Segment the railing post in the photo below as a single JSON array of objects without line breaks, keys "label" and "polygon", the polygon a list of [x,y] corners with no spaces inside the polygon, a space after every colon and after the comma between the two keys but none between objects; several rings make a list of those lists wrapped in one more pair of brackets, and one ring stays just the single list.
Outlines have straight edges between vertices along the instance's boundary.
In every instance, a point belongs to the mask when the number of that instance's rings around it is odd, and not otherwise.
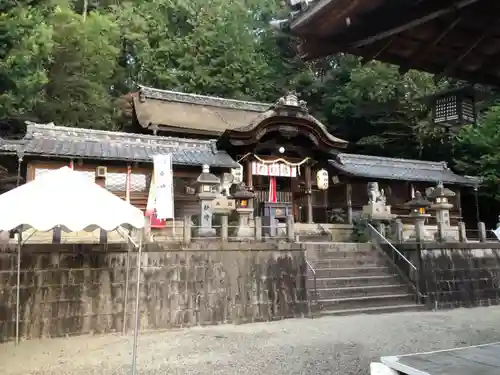
[{"label": "railing post", "polygon": [[191,242],[191,217],[189,216],[185,216],[183,222],[183,242],[185,245],[189,245]]},{"label": "railing post", "polygon": [[395,228],[396,236],[396,242],[400,243],[404,241],[404,232],[403,221],[402,223],[401,219],[396,219],[396,223],[394,224]]},{"label": "railing post", "polygon": [[228,240],[228,215],[221,215],[221,239],[223,242],[227,242]]},{"label": "railing post", "polygon": [[256,216],[255,215],[254,220],[255,239],[257,242],[261,242],[262,240],[262,219],[260,216]]},{"label": "railing post", "polygon": [[444,225],[442,222],[438,221],[437,224],[437,240],[438,242],[442,242],[445,240]]},{"label": "railing post", "polygon": [[480,242],[485,242],[487,241],[486,234],[486,230],[485,223],[483,222],[479,222],[478,224],[479,238]]},{"label": "railing post", "polygon": [[287,238],[289,242],[295,242],[294,220],[292,215],[288,215],[287,218]]},{"label": "railing post", "polygon": [[458,224],[459,236],[459,241],[463,243],[466,243],[467,241],[466,231],[466,227],[464,222],[460,221]]}]

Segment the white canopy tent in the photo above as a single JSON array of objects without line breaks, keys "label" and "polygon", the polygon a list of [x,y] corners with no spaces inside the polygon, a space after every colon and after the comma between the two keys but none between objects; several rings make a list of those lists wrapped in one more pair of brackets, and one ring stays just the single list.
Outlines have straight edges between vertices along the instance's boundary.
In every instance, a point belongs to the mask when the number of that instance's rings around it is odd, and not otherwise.
[{"label": "white canopy tent", "polygon": [[98,228],[111,231],[120,227],[142,229],[144,225],[144,214],[137,208],[126,202],[112,193],[77,173],[67,166],[47,173],[28,183],[0,195],[0,206],[5,214],[0,216],[0,230],[8,231],[23,226],[24,229],[32,228],[38,231],[48,231],[60,226],[64,231],[92,231]]},{"label": "white canopy tent", "polygon": [[[142,211],[67,167],[46,173],[35,180],[0,195],[0,206],[2,210],[0,217],[0,231],[9,231],[15,229],[20,231],[32,228],[36,231],[48,231],[58,227],[65,231],[92,231],[100,227],[109,232],[120,228],[142,230],[145,224],[144,215]],[[19,343],[19,312],[20,264],[22,240],[19,235],[17,267],[16,326],[16,343]],[[136,315],[134,333],[134,369],[135,362],[138,328],[139,281],[137,276]],[[139,244],[135,244],[129,236],[127,236],[138,249],[138,271],[141,268],[142,232],[141,230]]]}]

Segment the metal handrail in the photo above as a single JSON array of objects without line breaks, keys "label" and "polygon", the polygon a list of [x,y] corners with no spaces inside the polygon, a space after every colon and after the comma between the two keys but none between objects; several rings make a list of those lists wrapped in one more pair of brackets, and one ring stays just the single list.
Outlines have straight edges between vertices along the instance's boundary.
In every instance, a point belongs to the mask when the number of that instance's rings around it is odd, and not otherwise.
[{"label": "metal handrail", "polygon": [[[372,225],[368,222],[368,227],[381,238],[385,243],[389,245],[392,250],[392,265],[406,282],[414,288],[416,295],[416,300],[417,304],[420,303],[421,298],[425,298],[428,297],[420,292],[420,277],[418,268],[396,248],[389,240]],[[394,258],[394,253],[397,253],[410,267],[415,273],[415,282],[413,283],[409,277],[409,275],[406,275],[397,264]],[[388,257],[388,254],[380,248],[378,244],[377,248]]]},{"label": "metal handrail", "polygon": [[405,260],[414,271],[417,271],[417,267],[400,252],[391,242],[387,240],[385,236],[384,236],[374,227],[369,222],[368,225],[371,229],[373,231],[377,234],[378,234],[381,239],[391,247],[393,251],[394,251],[404,260]]},{"label": "metal handrail", "polygon": [[[311,271],[313,275],[314,294],[315,300],[315,305],[316,307],[318,306],[318,302],[317,283],[317,278],[315,269],[312,266],[307,259],[305,262],[307,266]],[[309,314],[311,317],[313,316],[311,306],[309,303]]]}]

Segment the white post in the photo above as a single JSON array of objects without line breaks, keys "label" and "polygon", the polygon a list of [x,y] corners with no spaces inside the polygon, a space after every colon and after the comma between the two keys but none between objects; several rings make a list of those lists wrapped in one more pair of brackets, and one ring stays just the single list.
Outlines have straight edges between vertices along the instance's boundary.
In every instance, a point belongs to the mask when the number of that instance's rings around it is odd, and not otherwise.
[{"label": "white post", "polygon": [[137,353],[138,339],[140,319],[139,304],[140,306],[140,286],[141,268],[142,262],[141,260],[142,256],[142,231],[140,232],[137,265],[137,271],[136,290],[135,313],[134,335],[133,342],[132,367],[132,375],[137,375]]},{"label": "white post", "polygon": [[19,345],[20,337],[20,280],[21,257],[22,238],[20,229],[18,235],[17,270],[16,293],[16,312],[15,341],[16,345]]},{"label": "white post", "polygon": [[[133,245],[128,237],[127,242],[127,247],[126,268],[125,283],[124,298],[123,315],[122,330],[122,334],[126,334],[127,330],[127,326],[128,320],[127,316],[128,310],[128,292],[129,288],[130,268],[130,254],[131,246],[134,246]],[[129,230],[129,238],[131,233]]]}]

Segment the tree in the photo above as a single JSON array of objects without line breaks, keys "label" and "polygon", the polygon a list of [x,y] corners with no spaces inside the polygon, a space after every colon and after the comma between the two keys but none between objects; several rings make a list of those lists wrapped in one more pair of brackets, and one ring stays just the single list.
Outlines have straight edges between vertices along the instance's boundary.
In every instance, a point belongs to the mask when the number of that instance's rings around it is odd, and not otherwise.
[{"label": "tree", "polygon": [[464,127],[458,135],[455,141],[455,155],[456,167],[462,172],[470,175],[479,176],[484,179],[482,192],[500,201],[500,133],[498,130],[500,127],[500,105],[498,104],[493,106],[477,124]]},{"label": "tree", "polygon": [[46,14],[51,12],[51,8],[47,2],[38,1],[37,7],[21,2],[2,3],[2,11],[0,11],[0,118],[9,117],[27,117],[43,99],[43,88],[49,79],[44,68],[45,64],[49,61],[52,48],[52,28],[45,20]]},{"label": "tree", "polygon": [[119,31],[112,17],[94,12],[90,13],[84,23],[83,16],[75,13],[68,8],[58,8],[50,19],[53,29],[53,43],[51,63],[47,65],[48,81],[45,87],[45,100],[38,105],[36,111],[40,119],[47,122],[52,121],[65,126],[70,126],[108,129],[112,128],[114,113],[114,101],[111,95],[114,74],[117,67]]}]

